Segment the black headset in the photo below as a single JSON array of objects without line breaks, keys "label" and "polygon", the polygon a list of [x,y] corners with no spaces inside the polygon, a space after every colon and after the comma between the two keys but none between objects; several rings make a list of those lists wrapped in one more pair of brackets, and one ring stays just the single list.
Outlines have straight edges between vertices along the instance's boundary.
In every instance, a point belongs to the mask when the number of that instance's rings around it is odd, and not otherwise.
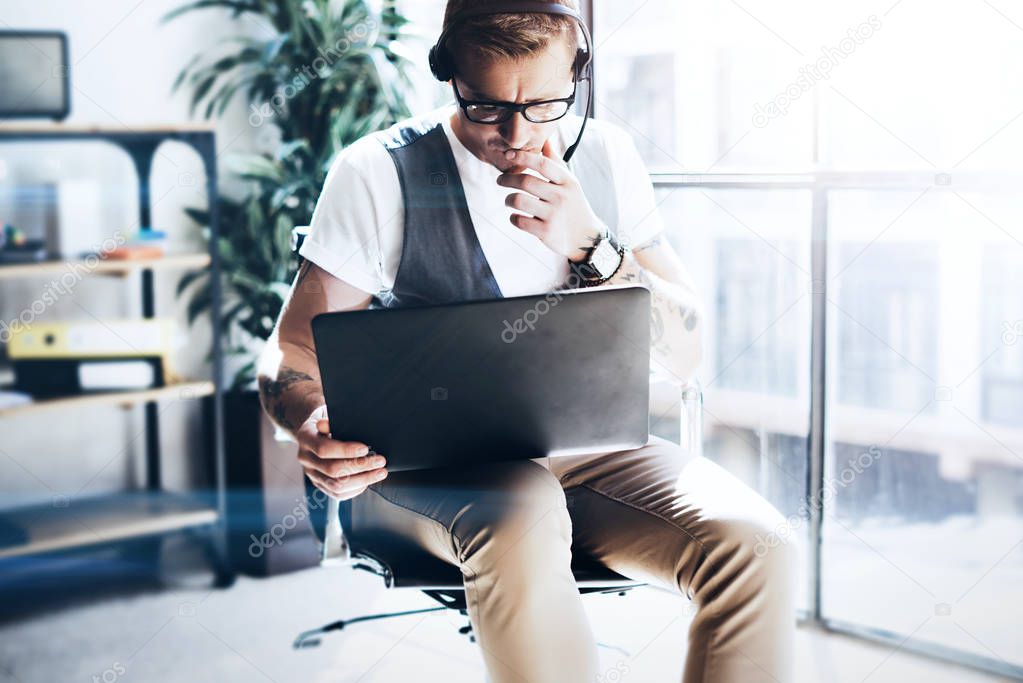
[{"label": "black headset", "polygon": [[574,20],[580,27],[586,43],[586,49],[578,48],[573,64],[573,80],[577,83],[583,80],[589,80],[586,108],[580,131],[574,143],[567,149],[563,159],[566,163],[571,159],[582,138],[592,103],[592,74],[593,60],[592,41],[587,25],[579,13],[563,4],[535,2],[511,2],[471,7],[456,13],[449,21],[435,44],[429,51],[429,65],[432,73],[439,81],[446,82],[453,78],[455,71],[453,55],[446,44],[453,29],[472,17],[500,14],[537,13],[566,16]]}]

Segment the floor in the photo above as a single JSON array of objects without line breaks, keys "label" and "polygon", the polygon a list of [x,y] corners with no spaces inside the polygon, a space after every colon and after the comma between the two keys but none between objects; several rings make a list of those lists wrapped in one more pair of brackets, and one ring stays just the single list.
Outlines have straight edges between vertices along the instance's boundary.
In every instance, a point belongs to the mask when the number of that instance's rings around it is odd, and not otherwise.
[{"label": "floor", "polygon": [[[120,585],[71,596],[54,596],[44,607],[12,612],[7,605],[0,627],[0,683],[76,681],[216,682],[253,681],[317,683],[359,681],[484,681],[485,675],[476,647],[457,631],[466,619],[449,611],[353,625],[350,630],[325,635],[318,647],[294,650],[291,643],[300,632],[334,620],[365,613],[434,606],[431,600],[414,591],[385,591],[378,577],[344,567],[312,569],[269,579],[240,578],[229,590],[210,590],[206,574],[185,572],[158,587]],[[687,602],[660,592],[643,588],[623,596],[588,596],[585,602],[601,646],[602,683],[679,681],[685,648],[685,634],[692,613]],[[912,681],[975,683],[1005,680],[879,645],[801,627],[798,637],[798,681],[840,683]]]}]

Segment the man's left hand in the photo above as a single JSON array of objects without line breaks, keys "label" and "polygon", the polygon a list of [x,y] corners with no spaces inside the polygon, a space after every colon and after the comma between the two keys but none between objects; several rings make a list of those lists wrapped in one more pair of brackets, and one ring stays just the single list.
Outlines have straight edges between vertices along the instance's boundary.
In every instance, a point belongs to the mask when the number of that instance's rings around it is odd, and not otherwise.
[{"label": "man's left hand", "polygon": [[[507,152],[505,157],[517,166],[497,177],[498,185],[523,190],[508,195],[505,201],[506,205],[526,215],[512,213],[510,220],[513,225],[534,235],[553,251],[573,261],[582,260],[606,228],[590,207],[580,184],[563,160],[554,156],[549,139],[544,143],[541,154],[516,150]],[[528,168],[538,172],[543,178],[521,172]]]}]

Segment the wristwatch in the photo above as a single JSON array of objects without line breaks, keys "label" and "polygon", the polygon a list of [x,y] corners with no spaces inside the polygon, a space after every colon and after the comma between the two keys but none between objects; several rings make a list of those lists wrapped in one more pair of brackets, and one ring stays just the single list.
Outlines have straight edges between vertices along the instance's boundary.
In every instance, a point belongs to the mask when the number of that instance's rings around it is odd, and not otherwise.
[{"label": "wristwatch", "polygon": [[579,262],[570,261],[571,266],[581,279],[584,286],[592,286],[602,284],[612,278],[620,268],[624,259],[625,247],[607,230],[589,250],[587,257]]}]

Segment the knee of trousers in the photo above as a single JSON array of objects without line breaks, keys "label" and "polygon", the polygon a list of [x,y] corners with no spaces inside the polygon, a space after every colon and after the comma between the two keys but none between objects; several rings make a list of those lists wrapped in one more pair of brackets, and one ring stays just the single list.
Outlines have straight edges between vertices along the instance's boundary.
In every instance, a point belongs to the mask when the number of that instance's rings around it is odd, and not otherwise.
[{"label": "knee of trousers", "polygon": [[742,603],[742,595],[751,600],[763,595],[790,596],[794,589],[798,566],[799,551],[797,537],[799,529],[774,510],[770,509],[739,518],[716,520],[710,523],[704,544],[705,557],[694,592],[706,601],[716,596],[725,597],[730,594]]},{"label": "knee of trousers", "polygon": [[546,560],[560,552],[570,557],[572,530],[565,494],[557,478],[547,469],[531,461],[517,461],[492,465],[482,474],[469,501],[461,508],[450,527],[451,539],[460,563],[482,566],[492,562],[515,563],[519,560],[541,567]]}]

